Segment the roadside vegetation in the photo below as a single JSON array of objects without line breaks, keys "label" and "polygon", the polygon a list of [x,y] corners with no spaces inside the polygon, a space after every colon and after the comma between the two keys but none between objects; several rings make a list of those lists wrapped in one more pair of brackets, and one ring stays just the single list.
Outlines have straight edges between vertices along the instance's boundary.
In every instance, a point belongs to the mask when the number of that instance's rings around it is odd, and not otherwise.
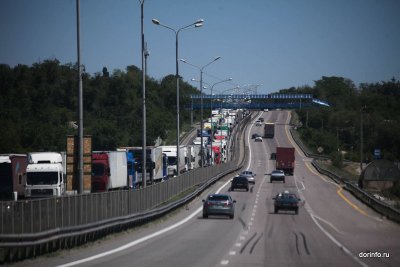
[{"label": "roadside vegetation", "polygon": [[[389,81],[370,84],[361,84],[357,87],[351,80],[340,77],[323,77],[315,82],[314,87],[306,86],[281,90],[282,93],[308,93],[313,94],[315,98],[327,101],[331,107],[303,108],[296,111],[297,126],[298,132],[302,140],[313,153],[318,153],[331,156],[327,168],[341,173],[350,180],[357,180],[360,173],[359,165],[361,152],[361,138],[363,142],[363,157],[362,161],[365,165],[375,159],[374,153],[375,149],[380,149],[380,158],[396,162],[400,162],[400,82],[393,78]],[[400,198],[400,185],[398,181],[395,186],[381,194],[387,196]],[[361,125],[362,127],[362,139],[361,136]],[[343,162],[347,160],[352,162]]]},{"label": "roadside vegetation", "polygon": [[[66,151],[66,136],[70,134],[77,134],[77,130],[73,128],[73,123],[77,124],[78,97],[77,66],[71,64],[61,65],[59,61],[55,59],[33,64],[32,66],[20,65],[13,67],[0,63],[0,89],[1,93],[0,104],[0,153],[25,153],[35,151]],[[129,66],[124,70],[115,70],[110,74],[105,66],[102,71],[92,75],[83,72],[84,134],[93,136],[93,150],[112,150],[120,146],[141,146],[142,126],[142,75],[140,69],[134,66]],[[147,132],[147,144],[152,146],[158,137],[174,145],[176,129],[176,81],[174,75],[168,75],[160,81],[147,77],[146,86]],[[181,97],[181,125],[184,130],[190,127],[190,94],[198,93],[197,89],[185,82],[181,81],[180,91]]]}]

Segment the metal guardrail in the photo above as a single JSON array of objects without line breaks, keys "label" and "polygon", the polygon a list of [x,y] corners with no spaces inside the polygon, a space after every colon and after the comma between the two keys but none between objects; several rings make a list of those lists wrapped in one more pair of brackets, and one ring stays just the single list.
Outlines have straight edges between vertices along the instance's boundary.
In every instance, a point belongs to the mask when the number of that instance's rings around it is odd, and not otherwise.
[{"label": "metal guardrail", "polygon": [[400,223],[400,211],[381,201],[372,196],[368,193],[360,188],[356,185],[350,182],[344,177],[342,177],[326,169],[319,165],[316,159],[329,159],[329,156],[323,156],[310,153],[308,148],[303,144],[300,138],[297,133],[292,128],[290,130],[292,137],[297,144],[307,157],[313,158],[312,164],[317,170],[319,172],[333,179],[336,183],[340,184],[344,184],[344,188],[350,192],[356,197],[379,213],[396,222]]},{"label": "metal guardrail", "polygon": [[[134,190],[125,190],[110,192],[48,199],[7,202],[0,202],[0,263],[18,260],[35,256],[60,249],[73,247],[98,238],[107,234],[145,223],[161,216],[186,203],[198,195],[207,187],[225,175],[243,167],[245,156],[239,157],[240,151],[245,144],[242,137],[242,144],[235,146],[233,161],[223,164],[196,169],[161,183],[155,184],[142,189]],[[251,116],[246,116],[235,128],[232,138],[238,143],[242,132]],[[168,204],[162,205],[173,197],[186,191],[195,187],[193,192],[182,198]]]}]

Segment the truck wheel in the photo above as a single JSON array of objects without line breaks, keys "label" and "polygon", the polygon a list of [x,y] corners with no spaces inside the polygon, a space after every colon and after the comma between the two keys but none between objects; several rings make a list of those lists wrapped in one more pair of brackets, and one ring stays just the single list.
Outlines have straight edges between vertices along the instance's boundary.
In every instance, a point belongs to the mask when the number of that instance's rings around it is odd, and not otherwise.
[{"label": "truck wheel", "polygon": [[270,179],[270,183],[272,183],[272,179]]},{"label": "truck wheel", "polygon": [[283,183],[285,183],[285,179],[284,178]]},{"label": "truck wheel", "polygon": [[232,214],[229,216],[231,220],[232,219],[234,218],[234,214]]},{"label": "truck wheel", "polygon": [[275,214],[278,213],[278,209],[276,208],[274,208],[274,212]]},{"label": "truck wheel", "polygon": [[208,215],[204,213],[203,212],[203,217],[204,219],[209,217],[208,216]]},{"label": "truck wheel", "polygon": [[296,209],[295,212],[296,215],[298,215],[298,209]]}]

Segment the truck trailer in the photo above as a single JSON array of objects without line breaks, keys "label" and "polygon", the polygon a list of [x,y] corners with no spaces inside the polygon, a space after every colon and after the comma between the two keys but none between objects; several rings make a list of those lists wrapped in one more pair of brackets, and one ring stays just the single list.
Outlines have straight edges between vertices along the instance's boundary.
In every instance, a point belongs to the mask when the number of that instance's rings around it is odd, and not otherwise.
[{"label": "truck trailer", "polygon": [[28,162],[27,159],[27,155],[23,154],[5,154],[0,156],[0,199],[11,199],[20,198],[25,196],[25,188],[24,188],[26,180],[26,170]]},{"label": "truck trailer", "polygon": [[264,126],[264,138],[274,138],[274,134],[275,124],[270,122],[266,122]]},{"label": "truck trailer", "polygon": [[276,169],[284,171],[285,174],[289,175],[293,175],[295,166],[295,149],[292,147],[277,147],[276,150]]}]

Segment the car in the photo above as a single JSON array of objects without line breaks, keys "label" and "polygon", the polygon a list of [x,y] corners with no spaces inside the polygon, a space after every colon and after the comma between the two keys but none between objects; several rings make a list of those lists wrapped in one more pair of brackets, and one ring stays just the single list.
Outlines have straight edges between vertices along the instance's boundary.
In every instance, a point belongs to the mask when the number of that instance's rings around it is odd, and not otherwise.
[{"label": "car", "polygon": [[258,137],[261,137],[261,135],[257,133],[253,134],[252,135],[252,139],[254,139]]},{"label": "car", "polygon": [[257,126],[262,126],[262,124],[260,120],[257,120],[255,124]]},{"label": "car", "polygon": [[285,183],[285,175],[283,171],[281,170],[274,170],[270,175],[270,183],[273,183],[271,182],[277,180],[279,181],[283,181],[281,182]]},{"label": "car", "polygon": [[273,198],[274,202],[274,213],[278,213],[280,209],[281,210],[289,210],[294,211],[296,215],[298,214],[299,210],[299,206],[301,199],[297,197],[295,193],[287,191],[283,191],[285,192],[279,193]]},{"label": "car", "polygon": [[233,200],[231,196],[226,194],[209,194],[205,200],[201,200],[203,201],[203,218],[208,218],[209,215],[224,215],[229,216],[230,220],[234,218],[234,212],[236,200]]},{"label": "car", "polygon": [[272,160],[276,160],[276,153],[271,153],[270,158]]},{"label": "car", "polygon": [[243,172],[239,175],[242,176],[246,176],[247,178],[249,183],[251,184],[255,184],[255,178],[256,174],[251,171],[247,170],[245,171],[241,171]]},{"label": "car", "polygon": [[260,122],[264,122],[264,118],[262,117],[260,117],[259,120]]},{"label": "car", "polygon": [[233,191],[236,189],[246,189],[244,190],[249,191],[249,182],[246,176],[242,176],[240,175],[235,177],[234,177],[231,182],[231,185],[230,190]]},{"label": "car", "polygon": [[255,142],[262,142],[263,140],[261,136],[259,136],[255,138]]}]

